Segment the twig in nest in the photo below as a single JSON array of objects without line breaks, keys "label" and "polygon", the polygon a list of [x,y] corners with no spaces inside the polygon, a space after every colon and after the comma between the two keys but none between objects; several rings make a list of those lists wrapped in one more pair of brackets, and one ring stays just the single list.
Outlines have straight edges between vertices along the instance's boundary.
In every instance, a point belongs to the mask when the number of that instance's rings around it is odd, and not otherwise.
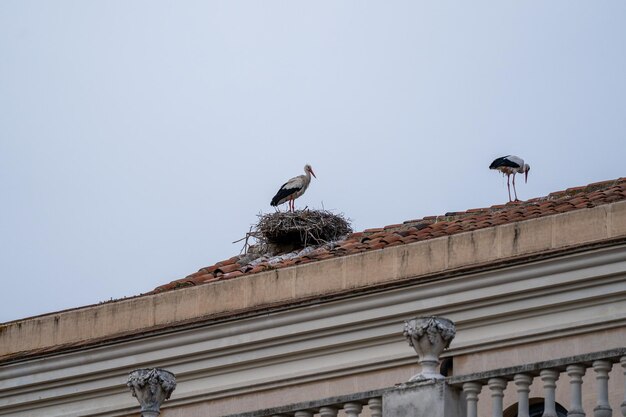
[{"label": "twig in nest", "polygon": [[243,254],[247,253],[249,248],[250,248],[249,239],[252,237],[258,240],[259,239],[257,231],[253,231],[254,226],[251,226],[249,232],[248,231],[244,237],[233,242],[231,243],[237,243],[242,241],[245,240],[244,244],[240,252],[240,255]]}]

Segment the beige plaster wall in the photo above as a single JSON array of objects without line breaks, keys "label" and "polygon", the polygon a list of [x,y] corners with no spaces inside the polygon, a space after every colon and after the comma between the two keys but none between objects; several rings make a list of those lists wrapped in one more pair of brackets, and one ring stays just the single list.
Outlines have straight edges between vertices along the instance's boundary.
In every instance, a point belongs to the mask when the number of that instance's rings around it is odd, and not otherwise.
[{"label": "beige plaster wall", "polygon": [[626,327],[596,331],[572,336],[562,336],[540,342],[528,343],[469,354],[454,356],[454,375],[464,375],[502,368],[563,358],[625,347],[626,343]]},{"label": "beige plaster wall", "polygon": [[173,408],[164,409],[160,417],[201,417],[220,416],[296,403],[372,390],[386,388],[406,381],[418,372],[418,366],[404,366],[374,372],[358,373],[348,376],[296,385],[273,390],[262,391],[251,394],[246,394]]}]

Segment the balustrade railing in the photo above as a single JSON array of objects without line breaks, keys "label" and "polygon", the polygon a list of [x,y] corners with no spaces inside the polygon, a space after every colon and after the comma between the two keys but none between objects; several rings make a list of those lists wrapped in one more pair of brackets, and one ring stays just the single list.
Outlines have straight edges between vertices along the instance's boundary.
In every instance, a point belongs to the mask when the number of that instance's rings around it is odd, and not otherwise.
[{"label": "balustrade railing", "polygon": [[[593,417],[612,417],[612,411],[609,401],[609,374],[614,364],[619,363],[626,378],[626,348],[612,350],[507,368],[466,375],[455,376],[447,379],[448,384],[461,388],[464,392],[468,417],[478,417],[478,398],[485,384],[491,393],[492,404],[491,409],[493,417],[502,417],[504,391],[508,383],[512,381],[516,387],[518,404],[517,417],[529,417],[529,387],[535,378],[541,381],[543,390],[544,410],[542,417],[558,417],[555,398],[556,390],[556,382],[561,374],[565,372],[569,378],[570,398],[568,417],[585,417],[583,407],[582,378],[589,369],[595,376],[596,405],[593,411]],[[622,416],[626,417],[626,383],[624,389],[624,400],[621,404],[620,409]]]},{"label": "balustrade railing", "polygon": [[[563,410],[557,410],[556,397],[556,382],[562,374],[566,374],[569,381],[569,400],[567,417],[584,417],[582,381],[585,374],[593,373],[594,388],[596,405],[593,411],[593,417],[610,417],[614,414],[609,403],[609,374],[614,366],[620,366],[626,380],[626,348],[612,350],[494,370],[479,373],[449,377],[438,381],[463,391],[467,417],[478,417],[478,401],[481,391],[491,397],[491,417],[503,417],[504,395],[506,387],[510,384],[514,385],[517,398],[517,408],[516,417],[531,417],[529,399],[530,387],[533,382],[541,384],[543,403],[543,417],[563,417]],[[233,415],[225,417],[382,417],[384,395],[395,392],[400,386],[383,389],[282,406]],[[386,406],[385,417],[406,417],[403,412]],[[620,410],[622,416],[626,417],[626,383]],[[408,384],[428,383],[426,381],[416,381]]]}]

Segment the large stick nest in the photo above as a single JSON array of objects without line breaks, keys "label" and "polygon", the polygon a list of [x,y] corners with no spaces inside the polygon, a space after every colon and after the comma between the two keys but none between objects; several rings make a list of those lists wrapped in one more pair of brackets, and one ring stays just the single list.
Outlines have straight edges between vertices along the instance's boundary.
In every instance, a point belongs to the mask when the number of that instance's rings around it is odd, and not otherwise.
[{"label": "large stick nest", "polygon": [[303,247],[331,242],[339,239],[352,231],[348,220],[342,216],[323,210],[298,210],[294,212],[278,212],[261,215],[253,233],[261,243],[283,246],[287,245]]}]

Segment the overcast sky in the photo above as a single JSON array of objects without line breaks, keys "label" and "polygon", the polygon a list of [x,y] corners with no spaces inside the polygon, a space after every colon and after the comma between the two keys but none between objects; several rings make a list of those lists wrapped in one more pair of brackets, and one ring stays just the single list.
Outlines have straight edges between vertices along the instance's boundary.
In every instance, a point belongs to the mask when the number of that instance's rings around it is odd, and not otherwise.
[{"label": "overcast sky", "polygon": [[260,213],[273,211],[268,203],[280,185],[310,162],[318,177],[295,206],[330,209],[351,218],[355,231],[427,216],[507,202],[506,180],[487,167],[495,157],[516,153],[532,165],[528,184],[517,182],[521,200],[570,187],[626,176],[626,1],[609,1],[251,1],[65,1],[3,0],[0,5],[0,322],[136,295],[239,253],[242,243],[231,243],[245,235]]}]

